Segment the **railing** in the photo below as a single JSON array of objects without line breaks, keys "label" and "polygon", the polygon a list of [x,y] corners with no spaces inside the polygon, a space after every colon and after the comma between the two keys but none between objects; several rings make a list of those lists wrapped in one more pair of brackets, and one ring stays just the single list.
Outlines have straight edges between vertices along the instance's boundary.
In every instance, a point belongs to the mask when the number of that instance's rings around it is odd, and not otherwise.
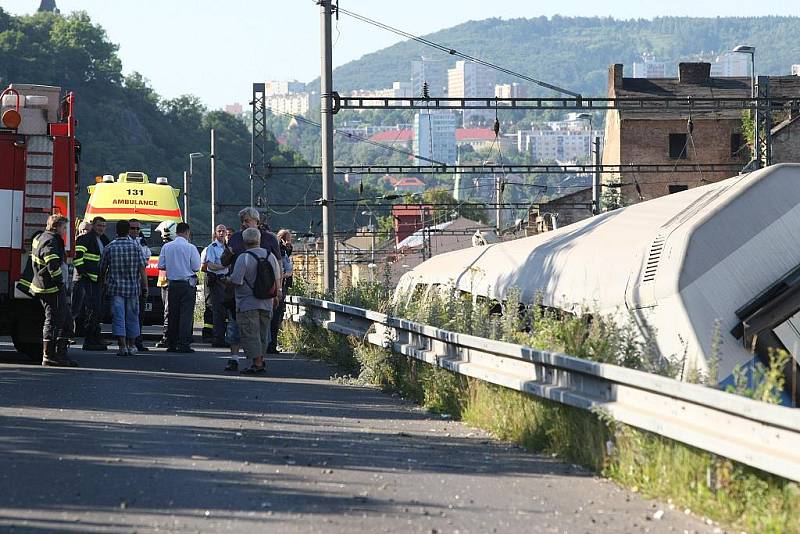
[{"label": "railing", "polygon": [[602,410],[619,422],[663,436],[791,480],[800,481],[800,410],[759,402],[699,385],[691,384],[647,373],[508,343],[451,332],[376,312],[316,299],[289,297],[287,307],[292,319],[301,323],[307,321],[340,334],[355,336],[367,342],[454,372],[584,410]]}]

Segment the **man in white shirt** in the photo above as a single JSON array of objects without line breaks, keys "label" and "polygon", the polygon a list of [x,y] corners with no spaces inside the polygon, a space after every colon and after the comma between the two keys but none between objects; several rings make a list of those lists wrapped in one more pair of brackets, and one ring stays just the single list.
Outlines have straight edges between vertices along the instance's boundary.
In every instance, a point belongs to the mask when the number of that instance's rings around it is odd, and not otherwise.
[{"label": "man in white shirt", "polygon": [[189,242],[189,226],[186,222],[177,223],[175,240],[165,243],[160,252],[158,266],[160,270],[166,270],[168,282],[168,294],[170,319],[168,325],[168,352],[191,353],[195,351],[191,348],[193,328],[193,319],[196,296],[197,274],[201,267],[200,255],[196,247]]},{"label": "man in white shirt", "polygon": [[213,325],[212,336],[212,347],[228,347],[225,342],[226,310],[223,304],[225,293],[224,279],[228,276],[229,269],[223,265],[221,258],[225,249],[226,225],[218,225],[215,230],[215,239],[206,247],[201,255],[201,269],[206,273],[205,284],[207,294],[206,305],[210,303],[211,313],[211,321]]}]

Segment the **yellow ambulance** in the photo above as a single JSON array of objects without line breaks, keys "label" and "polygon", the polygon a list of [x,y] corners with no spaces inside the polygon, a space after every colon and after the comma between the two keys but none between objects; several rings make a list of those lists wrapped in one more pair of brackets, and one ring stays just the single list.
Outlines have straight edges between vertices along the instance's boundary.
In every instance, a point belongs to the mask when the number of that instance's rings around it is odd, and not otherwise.
[{"label": "yellow ambulance", "polygon": [[115,221],[135,219],[141,222],[141,233],[151,250],[147,270],[150,292],[145,308],[145,324],[160,324],[163,320],[163,305],[160,292],[156,290],[158,275],[158,256],[163,243],[162,236],[155,228],[166,221],[177,223],[183,220],[178,198],[181,191],[170,186],[166,177],[158,177],[153,184],[145,172],[121,172],[116,179],[110,174],[98,179],[96,184],[88,187],[89,197],[85,213],[84,220],[92,220],[99,215],[108,221],[107,233],[112,240],[115,236]]}]

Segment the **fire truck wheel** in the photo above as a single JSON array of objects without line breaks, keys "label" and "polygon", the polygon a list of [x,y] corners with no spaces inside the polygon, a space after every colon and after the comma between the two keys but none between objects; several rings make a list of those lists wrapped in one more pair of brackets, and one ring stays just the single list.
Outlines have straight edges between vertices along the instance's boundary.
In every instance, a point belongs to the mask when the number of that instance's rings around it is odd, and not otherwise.
[{"label": "fire truck wheel", "polygon": [[12,336],[13,343],[17,351],[29,357],[34,362],[40,362],[42,358],[42,352],[43,348],[42,343],[32,343],[18,342],[15,336]]},{"label": "fire truck wheel", "polygon": [[16,311],[18,316],[13,326],[11,335],[14,346],[18,352],[25,354],[34,362],[40,362],[42,357],[42,336],[43,314],[40,306],[35,301],[22,301]]}]

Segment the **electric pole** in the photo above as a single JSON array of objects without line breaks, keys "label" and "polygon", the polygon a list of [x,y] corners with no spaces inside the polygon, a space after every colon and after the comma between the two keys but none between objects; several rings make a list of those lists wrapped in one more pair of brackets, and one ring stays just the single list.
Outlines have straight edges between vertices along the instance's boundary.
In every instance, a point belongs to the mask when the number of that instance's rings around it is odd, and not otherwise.
[{"label": "electric pole", "polygon": [[495,179],[495,183],[496,219],[496,227],[499,235],[502,229],[502,209],[501,209],[504,184],[502,178],[496,175]]},{"label": "electric pole", "polygon": [[333,132],[334,134],[332,71],[332,0],[317,0],[320,6],[321,22],[321,109],[322,129],[321,134],[322,144],[321,148],[322,170],[322,209],[324,260],[323,265],[324,269],[323,286],[325,293],[333,293],[335,289],[335,256],[333,226],[333,198],[331,198],[333,190]]},{"label": "electric pole", "polygon": [[189,217],[189,199],[188,195],[189,181],[189,175],[188,171],[184,171],[183,178],[183,200],[184,208],[183,219],[188,225]]},{"label": "electric pole", "polygon": [[600,202],[601,198],[601,176],[600,172],[601,156],[600,149],[601,145],[599,136],[596,136],[594,142],[594,156],[595,170],[592,182],[592,207],[593,215],[599,215],[601,208]]},{"label": "electric pole", "polygon": [[216,237],[216,161],[215,138],[215,129],[211,129],[210,134],[210,180],[211,194],[210,198],[211,210],[211,236],[212,242]]}]

